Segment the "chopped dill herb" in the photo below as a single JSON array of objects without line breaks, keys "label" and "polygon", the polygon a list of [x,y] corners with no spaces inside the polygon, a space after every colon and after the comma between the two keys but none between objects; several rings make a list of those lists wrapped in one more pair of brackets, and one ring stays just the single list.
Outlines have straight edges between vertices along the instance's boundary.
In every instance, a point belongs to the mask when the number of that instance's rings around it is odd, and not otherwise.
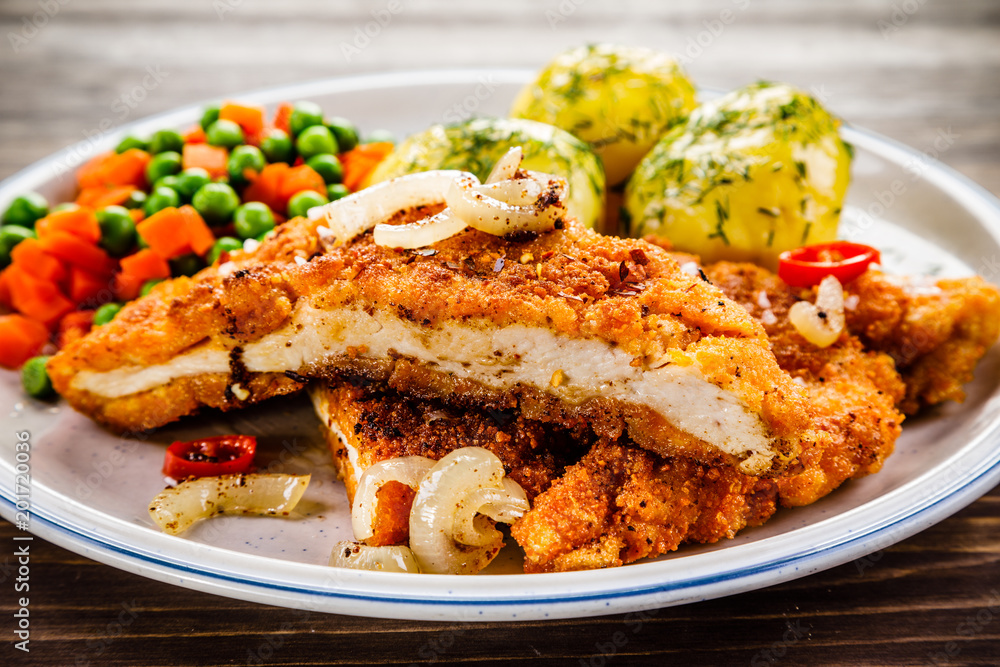
[{"label": "chopped dill herb", "polygon": [[799,161],[795,161],[795,166],[798,173],[801,178],[805,178],[807,174],[806,163]]},{"label": "chopped dill herb", "polygon": [[773,218],[777,218],[780,214],[780,210],[776,207],[758,207],[758,212],[762,214]]},{"label": "chopped dill herb", "polygon": [[804,229],[801,240],[801,245],[805,245],[808,237],[811,230],[812,222],[807,222]]}]

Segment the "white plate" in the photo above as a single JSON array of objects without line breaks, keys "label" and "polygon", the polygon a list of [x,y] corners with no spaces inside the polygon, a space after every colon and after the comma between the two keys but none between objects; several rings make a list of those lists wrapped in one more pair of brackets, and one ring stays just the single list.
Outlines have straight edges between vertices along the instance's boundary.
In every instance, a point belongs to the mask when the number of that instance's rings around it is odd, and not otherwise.
[{"label": "white plate", "polygon": [[[965,404],[950,404],[906,425],[894,453],[881,473],[850,483],[813,506],[781,511],[763,527],[743,531],[736,539],[709,546],[688,546],[669,556],[616,569],[560,574],[519,575],[517,549],[509,549],[484,575],[468,577],[342,571],[324,566],[334,541],[349,537],[349,510],[341,485],[336,482],[310,411],[301,399],[280,399],[246,412],[196,417],[152,434],[147,442],[119,440],[67,408],[24,400],[15,373],[0,372],[0,419],[3,444],[0,460],[0,515],[15,521],[15,432],[30,431],[30,532],[97,561],[151,578],[225,596],[283,606],[358,615],[421,619],[495,620],[576,617],[665,606],[733,594],[796,578],[864,556],[920,531],[970,503],[1000,481],[1000,350],[995,347],[981,364]],[[940,164],[882,137],[847,128],[844,136],[857,147],[857,156],[843,229],[851,236],[881,247],[889,269],[966,275],[1000,257],[1000,208],[995,197]],[[175,440],[224,431],[259,434],[263,459],[272,470],[313,471],[315,477],[296,520],[226,517],[202,523],[183,537],[170,537],[156,530],[145,512],[148,501],[160,490],[163,445]],[[354,119],[366,130],[385,127],[402,135],[441,121],[455,121],[472,114],[501,116],[528,72],[496,70],[407,73],[323,81],[239,96],[250,102],[274,104],[282,100],[313,99],[331,113]],[[0,208],[20,192],[35,189],[56,200],[71,194],[73,154],[84,158],[114,145],[125,132],[145,134],[162,127],[185,127],[200,115],[193,106],[136,123],[90,147],[84,142],[30,167],[0,185]]]}]

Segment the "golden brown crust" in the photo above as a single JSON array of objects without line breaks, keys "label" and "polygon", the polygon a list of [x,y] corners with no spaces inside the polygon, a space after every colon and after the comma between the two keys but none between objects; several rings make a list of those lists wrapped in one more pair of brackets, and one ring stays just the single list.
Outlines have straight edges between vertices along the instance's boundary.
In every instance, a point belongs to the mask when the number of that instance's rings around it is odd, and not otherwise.
[{"label": "golden brown crust", "polygon": [[[475,410],[455,410],[442,401],[405,398],[395,392],[353,386],[347,383],[332,383],[313,388],[328,404],[333,424],[357,450],[359,465],[363,470],[380,461],[401,456],[423,456],[436,460],[461,447],[481,447],[493,453],[502,461],[509,476],[520,484],[530,499],[540,493],[587,449],[586,429],[575,432],[551,428],[514,411],[485,407]],[[323,432],[343,479],[354,476],[347,450],[327,421]],[[353,503],[357,479],[348,484],[348,499]]]},{"label": "golden brown crust", "polygon": [[802,454],[783,472],[771,480],[745,476],[727,467],[708,467],[683,458],[660,458],[626,443],[603,441],[536,500],[532,508],[511,530],[526,553],[526,571],[559,571],[613,566],[674,550],[683,542],[712,542],[733,536],[741,528],[766,522],[778,505],[797,506],[813,503],[849,479],[877,471],[892,450],[904,416],[895,407],[906,391],[888,355],[864,351],[857,338],[845,334],[832,348],[820,349],[807,343],[787,321],[787,310],[800,296],[767,270],[748,264],[720,263],[706,268],[709,279],[756,317],[763,320],[780,366],[803,383],[811,406],[811,424],[804,437]]},{"label": "golden brown crust", "polygon": [[[48,365],[54,385],[72,406],[118,429],[150,428],[193,411],[200,405],[229,409],[234,403],[218,390],[189,392],[206,378],[170,381],[165,387],[122,398],[102,398],[73,387],[73,379],[80,371],[104,371],[162,363],[202,343],[230,352],[236,367],[223,384],[239,383],[251,393],[243,402],[250,403],[302,386],[292,382],[252,381],[255,374],[238,371],[239,349],[290,322],[302,301],[322,310],[348,306],[391,314],[428,330],[461,323],[498,329],[513,324],[542,328],[564,337],[597,339],[631,355],[637,368],[662,362],[667,352],[682,351],[695,358],[708,380],[740,397],[750,415],[760,415],[774,452],[769,465],[777,471],[797,453],[806,407],[802,391],[777,367],[760,324],[708,282],[683,272],[668,252],[643,241],[602,236],[571,221],[561,230],[524,240],[508,240],[469,229],[424,251],[405,251],[376,246],[368,233],[348,245],[323,252],[316,237],[316,223],[297,218],[283,227],[252,256],[235,256],[232,272],[222,276],[217,267],[158,286],[150,295],[127,306],[113,321],[59,352]],[[752,452],[729,454],[694,437],[652,440],[653,431],[635,426],[646,422],[644,409],[601,403],[610,425],[634,427],[637,441],[662,453],[688,453],[707,462],[737,463]],[[291,370],[294,378],[329,376],[332,372],[380,362],[351,354],[348,359],[320,358]],[[558,401],[567,422],[593,418],[593,411]],[[530,390],[515,385],[501,400],[534,400]],[[431,393],[447,377],[424,374],[425,389]]]},{"label": "golden brown crust", "polygon": [[906,384],[906,394],[901,404],[904,413],[914,414],[922,408],[949,400],[962,401],[965,396],[963,385],[971,380],[975,366],[1000,335],[1000,290],[977,277],[939,280],[928,285],[908,289],[905,283],[878,272],[870,271],[847,286],[848,292],[858,297],[858,307],[847,311],[848,327],[856,333],[867,348],[886,352],[893,358]]}]

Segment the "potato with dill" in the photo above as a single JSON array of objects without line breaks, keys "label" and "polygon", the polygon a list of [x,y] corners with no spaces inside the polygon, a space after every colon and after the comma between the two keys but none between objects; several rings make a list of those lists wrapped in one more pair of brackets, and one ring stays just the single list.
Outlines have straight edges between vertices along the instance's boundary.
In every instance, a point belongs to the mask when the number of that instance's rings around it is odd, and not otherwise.
[{"label": "potato with dill", "polygon": [[573,134],[589,144],[602,159],[609,185],[616,185],[624,181],[647,152],[668,129],[685,118],[696,106],[696,90],[676,61],[668,55],[647,49],[606,44],[592,44],[565,52],[557,56],[520,92],[511,109],[510,115],[552,124]]},{"label": "potato with dill", "polygon": [[435,125],[406,139],[377,167],[368,182],[376,183],[406,174],[437,169],[455,169],[469,171],[482,180],[486,179],[495,163],[512,147],[521,145],[523,152],[522,168],[564,177],[568,184],[568,213],[589,227],[599,226],[604,214],[604,174],[599,160],[586,144],[570,134],[550,125],[522,119],[479,118],[455,125]]},{"label": "potato with dill", "polygon": [[678,250],[699,254],[705,262],[728,260],[754,261],[773,268],[780,252],[804,245],[829,241],[836,238],[839,216],[848,184],[852,149],[837,135],[838,122],[812,97],[788,85],[760,82],[731,92],[696,109],[687,121],[671,130],[640,163],[626,187],[625,206],[631,236],[654,234],[668,238]]}]

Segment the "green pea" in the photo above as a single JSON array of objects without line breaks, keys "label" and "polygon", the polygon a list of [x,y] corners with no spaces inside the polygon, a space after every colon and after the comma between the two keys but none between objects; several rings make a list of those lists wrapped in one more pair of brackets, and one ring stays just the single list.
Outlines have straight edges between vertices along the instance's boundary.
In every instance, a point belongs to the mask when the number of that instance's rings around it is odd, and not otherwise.
[{"label": "green pea", "polygon": [[328,184],[341,182],[343,177],[343,168],[341,163],[335,155],[326,153],[313,156],[306,161],[307,165],[318,173],[324,180],[324,182]]},{"label": "green pea", "polygon": [[161,210],[170,207],[176,207],[180,206],[180,197],[176,190],[168,187],[160,187],[154,189],[147,198],[143,208],[146,215],[150,216]]},{"label": "green pea", "polygon": [[50,356],[36,356],[26,361],[21,370],[22,385],[26,393],[33,398],[42,399],[49,399],[55,397],[55,392],[46,368],[46,364]]},{"label": "green pea", "polygon": [[351,150],[356,147],[359,142],[358,132],[355,125],[348,119],[341,117],[330,117],[325,120],[325,124],[333,133],[337,141],[339,149],[342,152]]},{"label": "green pea", "polygon": [[327,196],[330,201],[335,201],[348,195],[351,191],[346,186],[340,183],[329,184],[327,188]]},{"label": "green pea", "polygon": [[121,206],[109,206],[97,211],[96,215],[101,231],[100,245],[108,251],[112,256],[121,256],[127,253],[134,245],[136,241],[136,226],[128,210]]},{"label": "green pea", "polygon": [[112,321],[123,308],[123,304],[115,302],[109,302],[96,309],[93,320],[93,326],[102,326]]},{"label": "green pea", "polygon": [[11,224],[32,228],[37,220],[47,215],[49,211],[48,201],[43,196],[36,192],[28,192],[15,198],[11,203],[2,216],[2,224],[6,225]]},{"label": "green pea", "polygon": [[287,217],[292,218],[302,216],[306,216],[309,209],[318,206],[326,204],[329,200],[324,196],[311,190],[304,190],[293,195],[289,201],[287,209]]},{"label": "green pea", "polygon": [[228,159],[227,166],[230,182],[235,183],[245,183],[247,180],[244,175],[246,170],[251,170],[258,173],[265,167],[265,159],[264,155],[260,149],[254,146],[248,145],[242,145],[233,149]]},{"label": "green pea", "polygon": [[259,202],[248,202],[237,209],[234,215],[234,228],[239,237],[245,239],[254,238],[269,231],[274,228],[275,224],[273,213],[266,204]]},{"label": "green pea", "polygon": [[149,152],[155,155],[165,152],[170,151],[178,152],[182,150],[184,143],[183,137],[177,131],[168,129],[158,131],[153,134],[149,142]]},{"label": "green pea", "polygon": [[142,190],[133,190],[124,203],[124,208],[133,209],[143,208],[148,195]]},{"label": "green pea", "polygon": [[338,146],[332,132],[326,127],[322,125],[314,125],[303,130],[296,140],[296,147],[297,151],[302,158],[307,160],[311,157],[321,154],[333,154],[338,152]]},{"label": "green pea", "polygon": [[147,150],[148,146],[147,142],[135,136],[129,135],[124,138],[115,148],[116,153],[120,154],[132,148],[143,150]]},{"label": "green pea", "polygon": [[7,265],[11,262],[10,253],[15,246],[22,241],[29,238],[36,238],[35,230],[19,225],[7,224],[0,227],[0,268]]},{"label": "green pea", "polygon": [[219,119],[220,111],[220,106],[216,104],[214,105],[210,105],[206,107],[200,120],[200,125],[203,130],[207,132],[208,128]]},{"label": "green pea", "polygon": [[205,265],[197,254],[189,253],[170,260],[171,274],[174,276],[192,276],[202,269]]},{"label": "green pea", "polygon": [[309,127],[323,124],[322,108],[317,104],[309,101],[298,101],[294,106],[289,120],[289,124],[292,135],[296,136]]},{"label": "green pea", "polygon": [[228,222],[239,205],[240,201],[238,196],[230,185],[222,183],[209,183],[200,188],[193,197],[192,202],[193,206],[209,225],[220,225]]},{"label": "green pea", "polygon": [[383,129],[377,129],[368,134],[364,142],[365,143],[389,142],[395,145],[396,141],[395,135],[390,131]]},{"label": "green pea", "polygon": [[166,187],[178,191],[179,175],[171,174],[172,175],[163,176],[154,183],[152,190],[155,191],[156,189]]},{"label": "green pea", "polygon": [[157,182],[162,177],[179,173],[182,167],[182,159],[180,154],[175,151],[166,151],[153,156],[147,165],[146,170],[146,174],[147,182],[152,184]]},{"label": "green pea", "polygon": [[206,256],[206,260],[209,265],[215,264],[219,260],[222,253],[225,252],[227,253],[242,249],[243,245],[241,240],[231,237],[219,237]]},{"label": "green pea", "polygon": [[140,290],[140,296],[147,296],[157,284],[163,282],[163,279],[152,279],[145,282],[142,286]]},{"label": "green pea", "polygon": [[259,242],[262,243],[266,240],[274,235],[274,229],[265,232],[254,238]]},{"label": "green pea", "polygon": [[206,131],[206,139],[208,144],[228,148],[232,148],[244,143],[245,138],[242,130],[240,126],[234,122],[228,120],[220,119],[211,124]]},{"label": "green pea", "polygon": [[272,129],[267,134],[260,142],[260,148],[269,163],[273,163],[280,162],[291,163],[293,159],[293,144],[287,133],[279,129]]},{"label": "green pea", "polygon": [[212,182],[212,180],[208,172],[204,169],[195,167],[187,169],[178,174],[175,188],[181,197],[182,201],[190,201],[198,190],[205,185]]}]

